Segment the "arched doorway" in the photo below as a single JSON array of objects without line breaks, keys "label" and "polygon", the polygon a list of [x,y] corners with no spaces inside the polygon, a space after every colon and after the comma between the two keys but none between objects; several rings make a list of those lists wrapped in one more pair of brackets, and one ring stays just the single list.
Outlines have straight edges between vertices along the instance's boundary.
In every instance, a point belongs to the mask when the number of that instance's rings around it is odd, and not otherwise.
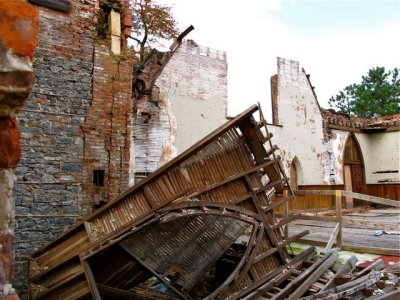
[{"label": "arched doorway", "polygon": [[[354,192],[359,193],[366,193],[366,188],[364,172],[364,165],[362,153],[358,142],[353,133],[351,133],[348,138],[345,145],[344,156],[344,184],[345,190]],[[350,197],[349,199],[346,199],[346,208],[350,208],[353,207],[353,201]],[[355,200],[354,204],[357,205],[357,200]]]}]

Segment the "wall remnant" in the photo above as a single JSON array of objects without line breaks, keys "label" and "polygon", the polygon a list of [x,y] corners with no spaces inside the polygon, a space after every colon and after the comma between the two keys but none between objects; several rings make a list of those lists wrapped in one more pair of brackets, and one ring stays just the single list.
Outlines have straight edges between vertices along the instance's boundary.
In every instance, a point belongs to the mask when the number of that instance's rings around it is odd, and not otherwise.
[{"label": "wall remnant", "polygon": [[207,134],[226,121],[227,107],[227,68],[225,52],[198,45],[192,40],[184,40],[170,52],[164,52],[153,51],[148,58],[137,72],[134,82],[134,117],[135,123],[132,139],[132,150],[130,184],[142,178],[175,156],[181,153],[203,136]]},{"label": "wall remnant", "polygon": [[[46,1],[36,1],[39,14],[39,27],[38,45],[33,58],[33,65],[36,71],[35,83],[29,100],[20,115],[22,159],[17,171],[16,200],[16,271],[15,286],[22,293],[26,293],[27,258],[40,246],[46,243],[81,218],[114,197],[127,186],[128,180],[130,137],[132,62],[132,54],[126,45],[125,35],[120,34],[120,55],[112,53],[111,26],[107,26],[103,36],[97,35],[96,27],[99,23],[100,3],[111,3],[115,14],[130,15],[128,0],[87,1],[75,0],[63,1],[59,0],[52,3],[69,3],[71,10],[61,10],[45,4]],[[130,30],[132,22],[125,18],[122,25],[126,32]],[[103,22],[109,22],[108,18]]]},{"label": "wall remnant", "polygon": [[[301,189],[324,189],[335,186],[335,189],[348,188],[369,193],[376,196],[400,200],[400,115],[396,115],[370,119],[353,117],[330,110],[325,110],[320,107],[309,76],[300,67],[298,62],[278,57],[278,73],[271,78],[271,95],[273,118],[273,123],[270,129],[278,143],[284,146],[284,150],[280,152],[285,170],[289,170],[294,157],[298,157],[298,161],[302,168],[302,172],[295,177]],[[346,149],[349,141],[354,139],[354,151],[360,152],[358,166],[345,166]],[[345,169],[351,170],[346,177],[353,179],[346,182]]]},{"label": "wall remnant", "polygon": [[20,161],[21,154],[20,141],[20,130],[18,124],[17,115],[21,110],[31,90],[33,81],[32,56],[35,48],[38,29],[38,15],[36,9],[30,4],[20,1],[7,2],[0,2],[0,299],[18,299],[14,289],[11,284],[14,274],[13,268],[14,252],[14,227],[15,223],[14,214],[14,199],[15,169]]}]

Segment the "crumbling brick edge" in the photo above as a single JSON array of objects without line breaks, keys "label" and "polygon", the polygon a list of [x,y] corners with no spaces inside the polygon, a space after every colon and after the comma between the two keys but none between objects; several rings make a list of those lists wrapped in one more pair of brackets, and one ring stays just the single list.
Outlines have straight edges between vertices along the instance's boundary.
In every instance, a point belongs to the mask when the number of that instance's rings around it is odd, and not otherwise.
[{"label": "crumbling brick edge", "polygon": [[17,166],[21,158],[20,141],[20,133],[18,125],[17,115],[27,99],[32,88],[33,80],[32,58],[36,45],[38,29],[38,13],[32,5],[19,1],[6,1],[0,2],[0,299],[20,299],[10,283],[13,277],[14,243],[14,196],[13,192],[15,179],[14,170]]}]

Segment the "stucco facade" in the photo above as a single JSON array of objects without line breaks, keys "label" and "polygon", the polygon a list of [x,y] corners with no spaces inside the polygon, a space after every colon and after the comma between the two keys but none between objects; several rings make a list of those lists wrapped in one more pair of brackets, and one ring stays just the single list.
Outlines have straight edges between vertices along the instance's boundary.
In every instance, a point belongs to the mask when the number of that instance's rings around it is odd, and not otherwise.
[{"label": "stucco facade", "polygon": [[274,134],[273,142],[281,148],[280,153],[286,173],[290,175],[290,166],[294,160],[298,173],[298,185],[304,185],[330,184],[335,182],[339,179],[334,171],[336,159],[334,156],[334,143],[325,141],[323,129],[323,121],[319,106],[305,73],[300,67],[298,62],[281,58],[278,58],[278,71],[277,94],[275,116],[275,124],[269,126],[269,130]]},{"label": "stucco facade", "polygon": [[[383,192],[378,196],[384,196],[384,190],[390,188],[396,192],[387,193],[387,197],[398,198],[398,194],[400,179],[399,173],[400,139],[400,119],[398,115],[372,119],[353,118],[327,110],[321,109],[308,76],[296,61],[278,58],[278,74],[272,77],[272,94],[273,124],[269,124],[269,129],[274,135],[273,141],[281,148],[279,152],[282,158],[283,166],[287,174],[293,174],[293,168],[296,173],[296,186],[332,186],[344,188],[349,188],[349,178],[353,176],[353,186],[356,180],[360,186],[358,192],[371,193],[378,188]],[[354,175],[357,170],[358,174]]]},{"label": "stucco facade", "polygon": [[227,65],[225,52],[198,45],[192,40],[184,41],[173,51],[164,53],[160,52],[153,52],[137,74],[134,97],[134,124],[132,134],[130,171],[130,185],[145,176],[188,148],[203,137],[221,125],[226,122],[227,104]]}]

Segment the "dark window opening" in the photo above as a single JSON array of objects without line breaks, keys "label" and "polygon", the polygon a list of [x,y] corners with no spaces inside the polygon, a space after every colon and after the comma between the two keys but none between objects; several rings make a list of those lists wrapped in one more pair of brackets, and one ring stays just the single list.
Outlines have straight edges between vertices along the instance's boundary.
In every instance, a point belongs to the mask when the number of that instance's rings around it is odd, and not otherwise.
[{"label": "dark window opening", "polygon": [[99,186],[104,186],[104,170],[93,170],[93,182],[94,186],[96,186],[101,187]]},{"label": "dark window opening", "polygon": [[111,10],[113,10],[120,13],[121,9],[118,0],[103,0],[101,1],[100,2],[100,9],[98,14],[98,18],[97,22],[96,27],[97,36],[104,38],[107,36],[109,29],[109,17]]},{"label": "dark window opening", "polygon": [[149,124],[151,117],[150,113],[144,112],[142,112],[141,115],[142,124]]}]

